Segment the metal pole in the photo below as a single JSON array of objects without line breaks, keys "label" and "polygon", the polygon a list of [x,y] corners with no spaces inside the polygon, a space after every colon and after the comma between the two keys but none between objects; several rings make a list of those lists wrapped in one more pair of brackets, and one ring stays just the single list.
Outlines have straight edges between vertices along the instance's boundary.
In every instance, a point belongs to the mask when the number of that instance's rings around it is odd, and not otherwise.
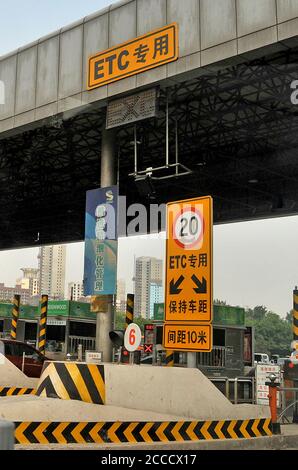
[{"label": "metal pole", "polygon": [[[117,173],[115,170],[117,150],[116,147],[116,134],[114,130],[107,131],[104,127],[102,131],[101,164],[101,180],[100,178],[101,187],[107,187],[116,184]],[[113,328],[114,312],[113,301],[112,297],[108,304],[107,312],[97,314],[96,325],[96,347],[97,351],[102,351],[103,355],[103,362],[111,362],[112,360],[113,348],[112,343],[109,338],[109,333]]]},{"label": "metal pole", "polygon": [[11,339],[16,340],[17,336],[17,326],[20,310],[20,299],[21,299],[20,295],[16,295],[18,294],[14,295],[13,306],[12,313],[11,330],[11,334],[10,332]]},{"label": "metal pole", "polygon": [[138,151],[137,144],[138,146],[137,139],[137,127],[135,124],[134,129],[134,172],[136,176],[138,172]]},{"label": "metal pole", "polygon": [[125,330],[132,322],[133,324],[134,308],[134,294],[127,294],[126,313]]},{"label": "metal pole", "polygon": [[41,300],[40,308],[41,308],[39,325],[38,342],[38,348],[40,352],[41,353],[45,355],[46,339],[46,326],[47,322],[48,302],[48,295],[42,295]]},{"label": "metal pole", "polygon": [[298,341],[298,290],[295,289],[293,293],[293,321],[292,325],[293,335],[293,339],[294,341]]},{"label": "metal pole", "polygon": [[178,165],[179,161],[179,144],[178,127],[178,121],[176,118],[175,123],[175,159],[176,167],[175,171],[177,176],[179,173],[179,169]]},{"label": "metal pole", "polygon": [[168,96],[168,92],[167,90],[166,97],[166,167],[168,167],[169,163],[169,103]]}]

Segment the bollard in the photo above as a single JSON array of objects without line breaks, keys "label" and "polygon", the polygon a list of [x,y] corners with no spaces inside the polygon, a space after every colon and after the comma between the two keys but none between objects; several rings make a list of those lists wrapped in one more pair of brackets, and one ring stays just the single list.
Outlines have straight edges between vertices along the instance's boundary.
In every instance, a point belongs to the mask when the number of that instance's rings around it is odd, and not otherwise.
[{"label": "bollard", "polygon": [[277,394],[278,388],[280,385],[280,383],[276,382],[277,377],[276,376],[276,375],[272,373],[268,377],[270,381],[265,383],[269,388],[269,395],[268,395],[271,414],[272,425],[272,433],[276,435],[281,433],[280,423],[278,423],[277,414]]},{"label": "bollard", "polygon": [[48,300],[48,296],[46,295],[42,295],[41,299],[40,310],[41,308],[40,315],[39,327],[38,338],[38,348],[40,352],[44,355],[45,355],[46,340],[46,328],[47,322]]},{"label": "bollard", "polygon": [[0,451],[5,450],[14,450],[14,432],[15,426],[14,428],[14,423],[6,421],[0,421]]},{"label": "bollard", "polygon": [[166,353],[166,366],[169,367],[173,367],[174,365],[174,351],[170,350],[167,350]]},{"label": "bollard", "polygon": [[12,316],[11,327],[11,331],[10,333],[11,339],[16,340],[17,336],[17,326],[20,310],[20,302],[21,296],[16,294],[17,295],[14,295],[13,303]]},{"label": "bollard", "polygon": [[126,312],[125,329],[132,323],[133,323],[134,309],[134,294],[127,294],[127,301]]}]

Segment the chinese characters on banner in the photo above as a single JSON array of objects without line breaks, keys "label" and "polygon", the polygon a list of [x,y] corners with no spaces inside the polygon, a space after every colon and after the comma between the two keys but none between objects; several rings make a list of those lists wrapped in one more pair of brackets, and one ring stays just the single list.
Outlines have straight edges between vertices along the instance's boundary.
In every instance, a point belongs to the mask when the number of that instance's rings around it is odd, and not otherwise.
[{"label": "chinese characters on banner", "polygon": [[178,27],[176,22],[161,29],[157,30],[135,39],[92,56],[89,61],[88,89],[92,89],[150,69],[173,61],[177,60],[178,56]]},{"label": "chinese characters on banner", "polygon": [[165,318],[164,335],[164,348],[192,351],[210,351],[212,347],[212,329],[211,325],[213,316],[212,265],[212,231],[213,227],[212,208],[212,197],[193,199],[167,204],[167,235],[166,276]]},{"label": "chinese characters on banner", "polygon": [[[264,383],[269,382],[268,375],[274,373],[277,377],[277,381],[281,383],[281,377],[280,366],[272,364],[256,364],[256,384],[257,404],[263,405],[269,405],[269,400],[268,396],[269,392],[269,387]],[[277,392],[277,406],[280,407],[280,392]]]},{"label": "chinese characters on banner", "polygon": [[84,294],[93,296],[108,295],[112,295],[116,293],[117,257],[117,218],[118,186],[113,186],[107,188],[97,189],[87,192],[86,205],[85,238],[85,253],[84,276]]}]

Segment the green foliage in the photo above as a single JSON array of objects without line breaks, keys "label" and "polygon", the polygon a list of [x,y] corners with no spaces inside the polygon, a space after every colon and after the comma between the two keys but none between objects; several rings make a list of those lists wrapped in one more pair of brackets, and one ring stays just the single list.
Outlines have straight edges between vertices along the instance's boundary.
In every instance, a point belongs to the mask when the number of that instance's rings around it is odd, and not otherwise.
[{"label": "green foliage", "polygon": [[[117,312],[115,318],[115,329],[117,329],[121,330],[125,329],[125,313],[119,312]],[[143,333],[144,331],[144,325],[148,323],[150,323],[151,322],[143,318],[136,318],[135,316],[134,320],[134,324],[135,322],[141,329]]]},{"label": "green foliage", "polygon": [[278,315],[269,311],[265,306],[257,306],[253,309],[246,309],[246,322],[247,326],[253,326],[255,330],[255,352],[266,353],[270,355],[275,354],[282,356],[288,355],[290,352],[290,346],[292,339],[292,330],[291,323],[289,323],[288,318],[283,319]]}]

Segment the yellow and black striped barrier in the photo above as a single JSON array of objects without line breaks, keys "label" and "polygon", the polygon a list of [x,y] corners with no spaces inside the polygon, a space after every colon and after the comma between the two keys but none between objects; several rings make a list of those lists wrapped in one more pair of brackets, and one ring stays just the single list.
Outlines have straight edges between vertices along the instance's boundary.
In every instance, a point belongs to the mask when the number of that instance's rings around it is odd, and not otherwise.
[{"label": "yellow and black striped barrier", "polygon": [[298,341],[298,291],[296,290],[294,290],[293,295],[293,322],[292,326],[293,332],[293,339],[294,341]]},{"label": "yellow and black striped barrier", "polygon": [[32,388],[10,387],[0,387],[0,397],[11,396],[30,395],[35,395],[36,393],[36,389]]},{"label": "yellow and black striped barrier", "polygon": [[58,398],[68,400],[80,400],[88,403],[105,404],[105,386],[104,365],[66,362],[45,362],[44,368],[37,388],[37,395],[54,398]]},{"label": "yellow and black striped barrier", "polygon": [[16,340],[17,336],[17,325],[20,312],[20,304],[21,296],[16,294],[14,295],[12,312],[11,331],[10,333],[11,339]]},{"label": "yellow and black striped barrier", "polygon": [[166,353],[166,366],[169,367],[173,367],[174,365],[174,351],[170,350],[167,350]]},{"label": "yellow and black striped barrier", "polygon": [[126,316],[125,325],[125,330],[132,322],[133,324],[134,308],[134,294],[127,294]]},{"label": "yellow and black striped barrier", "polygon": [[257,438],[271,435],[271,419],[253,419],[249,420],[211,421],[149,422],[15,422],[15,443],[20,444],[68,444],[75,443],[79,444],[86,443],[129,443],[176,442],[210,440],[241,439]]},{"label": "yellow and black striped barrier", "polygon": [[47,313],[48,309],[48,296],[46,295],[42,295],[41,299],[40,308],[41,309],[40,314],[39,328],[38,337],[38,348],[40,352],[40,353],[45,354],[46,338]]}]

